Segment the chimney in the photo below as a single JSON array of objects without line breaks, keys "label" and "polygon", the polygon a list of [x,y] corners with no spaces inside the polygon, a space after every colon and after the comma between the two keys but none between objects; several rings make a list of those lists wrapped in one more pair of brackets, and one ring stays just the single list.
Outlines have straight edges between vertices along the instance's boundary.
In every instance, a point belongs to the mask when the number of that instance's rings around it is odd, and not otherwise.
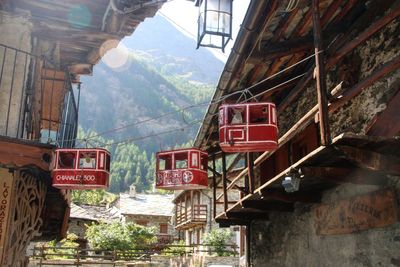
[{"label": "chimney", "polygon": [[130,188],[129,195],[131,198],[136,198],[136,189],[135,185],[132,185],[128,188]]}]

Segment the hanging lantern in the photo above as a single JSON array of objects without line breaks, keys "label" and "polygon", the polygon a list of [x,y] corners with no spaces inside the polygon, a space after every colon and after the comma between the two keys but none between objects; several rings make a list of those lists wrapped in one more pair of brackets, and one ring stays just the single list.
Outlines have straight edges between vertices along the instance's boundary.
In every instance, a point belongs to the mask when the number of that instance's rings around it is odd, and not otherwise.
[{"label": "hanging lantern", "polygon": [[232,0],[200,0],[195,4],[199,6],[198,31],[197,48],[201,46],[207,47],[218,48],[222,49],[223,53],[228,42],[231,38],[232,28]]}]

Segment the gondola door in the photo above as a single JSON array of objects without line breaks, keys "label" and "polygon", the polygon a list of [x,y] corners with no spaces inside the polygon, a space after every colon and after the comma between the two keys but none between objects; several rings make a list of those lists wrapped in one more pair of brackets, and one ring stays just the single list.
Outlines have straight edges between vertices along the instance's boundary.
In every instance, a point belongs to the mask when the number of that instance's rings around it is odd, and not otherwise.
[{"label": "gondola door", "polygon": [[236,143],[242,143],[246,142],[248,137],[247,134],[248,134],[247,123],[248,119],[247,114],[248,114],[246,106],[231,106],[227,107],[226,106],[225,115],[226,113],[224,126],[229,125],[229,127],[223,127],[225,136],[224,140],[227,140],[232,146]]}]

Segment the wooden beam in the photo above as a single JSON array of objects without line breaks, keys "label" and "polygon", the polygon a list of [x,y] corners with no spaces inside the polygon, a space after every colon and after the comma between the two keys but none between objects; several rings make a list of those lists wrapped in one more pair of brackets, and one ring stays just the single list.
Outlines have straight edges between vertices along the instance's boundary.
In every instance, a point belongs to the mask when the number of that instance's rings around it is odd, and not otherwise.
[{"label": "wooden beam", "polygon": [[[244,208],[244,210],[248,208],[257,210],[262,211],[273,211],[286,212],[290,212],[294,211],[294,208],[293,203],[276,201],[265,200],[261,199],[262,200],[246,200],[241,203]],[[242,212],[245,213],[245,211]]]},{"label": "wooden beam", "polygon": [[321,144],[325,146],[331,144],[331,138],[327,106],[328,106],[327,94],[326,87],[326,77],[324,65],[324,58],[321,52],[323,51],[321,27],[320,22],[319,4],[319,0],[312,0],[312,7],[313,29],[314,36],[315,56],[315,62],[316,66],[315,71],[317,92],[318,96],[318,101],[320,121],[320,130]]},{"label": "wooden beam", "polygon": [[331,5],[327,8],[323,15],[321,19],[321,24],[323,28],[329,21],[330,21],[337,11],[342,3],[342,1],[332,1]]},{"label": "wooden beam", "polygon": [[248,59],[247,63],[254,64],[264,63],[278,59],[282,57],[289,56],[301,52],[307,51],[312,49],[312,41],[308,38],[302,38],[295,41],[284,41],[282,42],[269,44],[265,46],[260,50],[254,51]]},{"label": "wooden beam", "polygon": [[[329,67],[335,65],[338,60],[342,58],[347,54],[369,38],[393,20],[400,15],[400,5],[397,5],[392,11],[387,14],[382,15],[382,17],[377,20],[360,34],[355,37],[353,32],[349,32],[346,37],[342,38],[341,43],[345,45],[337,51],[334,56],[329,60],[327,64]],[[364,25],[368,23],[373,19],[372,14],[381,13],[383,14],[387,7],[389,7],[391,1],[385,1],[381,3],[380,1],[376,1],[374,6],[369,8],[366,15],[361,18],[359,24],[364,29]]]},{"label": "wooden beam", "polygon": [[231,211],[230,211],[226,213],[227,218],[237,219],[241,219],[245,218],[247,220],[267,220],[269,219],[269,215],[268,212],[264,211],[247,211],[244,209],[243,210]]},{"label": "wooden beam", "polygon": [[242,158],[245,155],[242,153],[238,153],[234,159],[231,164],[228,168],[227,171],[227,173],[231,172],[237,164]]},{"label": "wooden beam", "polygon": [[225,212],[228,208],[228,203],[227,186],[227,179],[226,162],[226,157],[224,151],[222,154],[222,173],[223,191],[223,196],[224,206],[224,210]]},{"label": "wooden beam", "polygon": [[[341,38],[329,49],[328,54],[335,56],[329,58],[326,64],[326,68],[328,69],[333,66],[346,55],[359,45],[367,40],[374,34],[385,26],[397,16],[400,8],[399,6],[389,14],[376,21],[368,28],[358,35],[355,35],[355,32],[352,28]],[[311,81],[314,70],[314,66],[312,66],[307,73],[290,92],[286,98],[282,101],[278,107],[278,113],[280,113],[288,107],[297,97],[309,83]],[[356,24],[362,25],[358,28],[365,29],[361,26],[371,22],[371,15],[372,13],[376,14],[375,8],[371,8],[367,13],[357,20]],[[385,7],[389,4],[385,2],[380,9],[379,14],[384,12]],[[380,2],[374,2],[379,6]]]},{"label": "wooden beam", "polygon": [[[216,201],[217,203],[216,196],[217,185],[216,182],[216,176],[214,172],[213,173],[212,179],[213,183],[213,218],[216,218]],[[215,170],[216,168],[215,155],[212,156],[213,169]]]},{"label": "wooden beam", "polygon": [[[236,201],[229,201],[228,204],[235,204],[238,202]],[[217,201],[216,204],[224,204],[224,202],[222,201]]]},{"label": "wooden beam", "polygon": [[313,77],[314,70],[314,66],[310,67],[306,74],[289,93],[280,103],[278,106],[278,114],[282,113],[297,97],[306,87],[311,81]]},{"label": "wooden beam", "polygon": [[223,175],[214,169],[216,168],[208,166],[208,170],[212,172],[213,174],[213,175],[221,177]]},{"label": "wooden beam", "polygon": [[265,200],[275,200],[290,203],[298,202],[305,203],[320,203],[321,199],[321,192],[303,192],[299,191],[290,193],[288,193],[283,189],[271,188],[269,189],[265,189],[261,191],[261,197]]},{"label": "wooden beam", "polygon": [[377,136],[385,136],[389,137],[398,135],[400,132],[400,114],[399,110],[400,104],[400,89],[395,95],[389,102],[386,109],[375,117],[369,127],[367,131],[368,135]]},{"label": "wooden beam", "polygon": [[400,56],[397,56],[392,60],[384,64],[365,79],[346,91],[342,95],[342,97],[332,103],[329,107],[329,111],[332,112],[336,111],[340,107],[350,100],[362,92],[363,89],[371,85],[383,77],[387,74],[399,68],[400,66]]},{"label": "wooden beam", "polygon": [[218,218],[214,220],[218,223],[220,227],[229,227],[235,225],[241,225],[245,226],[249,225],[250,222],[247,220],[243,218],[237,219],[229,218],[231,219],[223,218]]},{"label": "wooden beam", "polygon": [[345,157],[359,166],[366,169],[385,172],[389,174],[400,175],[400,158],[391,155],[387,155],[379,153],[364,149],[356,148],[355,147],[339,145],[338,148],[344,153]]},{"label": "wooden beam", "polygon": [[254,193],[255,187],[254,167],[254,165],[253,152],[248,152],[247,155],[247,160],[248,168],[247,166],[248,172],[247,176],[248,178],[248,185],[249,191],[252,195]]},{"label": "wooden beam", "polygon": [[14,168],[18,168],[33,165],[45,171],[50,171],[50,163],[52,159],[55,147],[50,145],[45,145],[34,142],[28,141],[24,141],[12,138],[6,137],[0,137],[0,165],[5,167]]},{"label": "wooden beam", "polygon": [[315,177],[329,181],[337,184],[348,183],[358,184],[379,185],[385,185],[388,179],[384,172],[378,171],[367,170],[358,168],[351,168],[329,167],[311,167],[301,167],[301,173],[304,174],[305,178],[311,177]]}]

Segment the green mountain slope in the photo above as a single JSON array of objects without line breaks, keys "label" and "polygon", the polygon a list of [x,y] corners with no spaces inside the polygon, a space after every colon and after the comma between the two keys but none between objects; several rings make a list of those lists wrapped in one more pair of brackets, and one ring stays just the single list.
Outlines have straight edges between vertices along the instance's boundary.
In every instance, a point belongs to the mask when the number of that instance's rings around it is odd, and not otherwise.
[{"label": "green mountain slope", "polygon": [[[94,67],[94,77],[82,77],[81,101],[79,115],[80,130],[78,136],[86,138],[90,135],[101,135],[95,138],[89,138],[88,142],[81,142],[79,146],[103,146],[107,143],[112,145],[107,147],[112,153],[113,157],[110,191],[117,192],[128,190],[129,185],[133,183],[137,185],[138,191],[151,189],[154,178],[154,155],[156,151],[169,149],[179,146],[190,146],[192,141],[196,134],[207,105],[198,105],[202,103],[208,103],[212,95],[223,64],[206,50],[194,50],[195,44],[193,40],[183,35],[161,17],[144,22],[133,36],[124,40],[125,45],[129,46],[129,61],[122,69],[113,69],[102,61]],[[181,112],[181,107],[198,106]],[[166,35],[171,37],[165,42]]]}]

